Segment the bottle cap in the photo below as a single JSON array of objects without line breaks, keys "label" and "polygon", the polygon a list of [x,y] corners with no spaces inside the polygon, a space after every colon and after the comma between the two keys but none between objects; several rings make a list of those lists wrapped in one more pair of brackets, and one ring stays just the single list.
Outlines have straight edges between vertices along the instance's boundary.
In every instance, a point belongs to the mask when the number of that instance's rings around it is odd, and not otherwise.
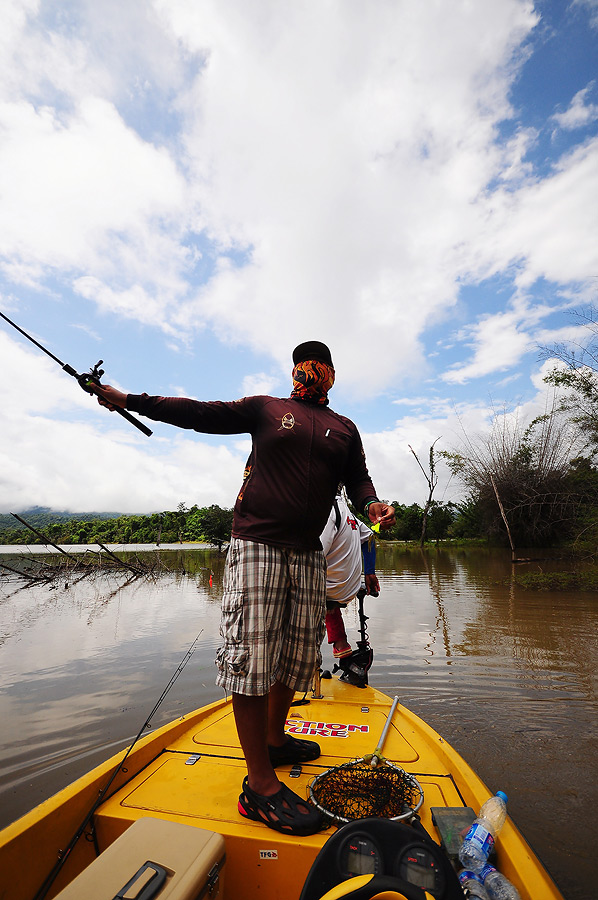
[{"label": "bottle cap", "polygon": [[503,800],[505,804],[507,803],[508,799],[507,794],[502,791],[496,791],[496,796]]}]

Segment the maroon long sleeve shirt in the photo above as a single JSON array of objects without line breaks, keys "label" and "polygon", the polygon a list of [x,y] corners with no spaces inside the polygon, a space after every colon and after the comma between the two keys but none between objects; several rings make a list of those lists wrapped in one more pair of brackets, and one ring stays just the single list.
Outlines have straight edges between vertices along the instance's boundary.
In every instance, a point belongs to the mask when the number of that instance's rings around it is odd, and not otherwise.
[{"label": "maroon long sleeve shirt", "polygon": [[359,432],[353,422],[324,406],[291,399],[256,396],[230,402],[204,402],[181,398],[154,397],[129,394],[126,408],[152,419],[203,433],[218,434],[252,434],[252,449],[246,468],[243,483],[235,504],[232,533],[234,537],[284,547],[308,550],[321,549],[319,537],[326,523],[339,483],[344,483],[351,501],[361,511],[368,500],[376,499],[376,493],[368,472]]}]

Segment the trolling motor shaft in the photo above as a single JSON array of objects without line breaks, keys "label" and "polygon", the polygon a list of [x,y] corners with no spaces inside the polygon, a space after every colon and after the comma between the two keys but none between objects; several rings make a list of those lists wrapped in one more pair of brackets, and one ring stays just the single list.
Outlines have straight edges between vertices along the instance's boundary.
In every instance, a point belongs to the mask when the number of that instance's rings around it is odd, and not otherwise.
[{"label": "trolling motor shaft", "polygon": [[[91,388],[92,384],[100,385],[100,379],[104,374],[104,370],[98,367],[103,364],[103,360],[99,360],[95,365],[88,373],[80,374],[69,364],[62,361],[21,328],[7,316],[0,311],[0,316],[27,339],[58,364],[68,374],[76,379],[83,390],[89,394],[95,395],[95,393]],[[147,426],[135,417],[126,410],[115,407],[115,411],[147,436],[151,436],[152,432]]]},{"label": "trolling motor shaft", "polygon": [[373,660],[373,650],[369,643],[366,624],[368,618],[365,614],[363,605],[366,594],[366,586],[362,584],[356,596],[359,605],[360,639],[357,643],[357,648],[348,656],[340,659],[334,670],[342,669],[339,680],[361,688],[367,687],[368,682],[368,671],[371,667]]}]

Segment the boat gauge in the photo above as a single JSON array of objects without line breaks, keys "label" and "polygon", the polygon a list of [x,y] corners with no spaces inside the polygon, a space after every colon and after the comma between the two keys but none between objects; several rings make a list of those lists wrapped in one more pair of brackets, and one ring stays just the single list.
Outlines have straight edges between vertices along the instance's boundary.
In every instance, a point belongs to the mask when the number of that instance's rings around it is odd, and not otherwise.
[{"label": "boat gauge", "polygon": [[355,833],[349,837],[342,843],[338,853],[338,866],[343,880],[358,875],[375,874],[382,874],[382,854],[377,844],[366,833]]},{"label": "boat gauge", "polygon": [[394,874],[406,881],[417,886],[439,898],[443,896],[446,886],[446,878],[440,861],[433,850],[428,846],[418,841],[409,844],[401,849],[396,859]]}]

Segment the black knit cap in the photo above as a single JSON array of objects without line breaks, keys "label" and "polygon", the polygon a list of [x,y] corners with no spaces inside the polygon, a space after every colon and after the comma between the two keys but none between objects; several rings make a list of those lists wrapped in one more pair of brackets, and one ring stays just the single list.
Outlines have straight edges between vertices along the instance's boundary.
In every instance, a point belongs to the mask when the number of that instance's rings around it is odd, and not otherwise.
[{"label": "black knit cap", "polygon": [[314,359],[333,367],[333,364],[329,348],[324,343],[317,341],[306,341],[297,346],[294,350],[292,357],[294,366],[306,360]]}]

